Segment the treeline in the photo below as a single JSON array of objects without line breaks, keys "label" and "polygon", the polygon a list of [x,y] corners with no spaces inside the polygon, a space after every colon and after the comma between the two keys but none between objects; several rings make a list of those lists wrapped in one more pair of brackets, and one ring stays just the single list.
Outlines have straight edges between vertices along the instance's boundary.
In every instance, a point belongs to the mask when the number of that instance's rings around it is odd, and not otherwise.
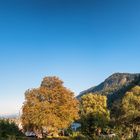
[{"label": "treeline", "polygon": [[89,139],[94,139],[98,137],[104,138],[113,137],[125,139],[139,139],[140,127],[140,86],[134,86],[127,91],[125,93],[123,98],[121,98],[115,102],[108,108],[107,101],[108,103],[107,97],[97,94],[90,93],[84,96],[79,100],[77,100],[72,91],[63,86],[63,82],[57,77],[45,77],[42,82],[40,87],[36,89],[27,90],[25,94],[25,101],[22,109],[23,113],[21,118],[24,132],[29,131],[33,131],[37,136],[41,138],[49,136],[62,136],[68,134],[73,135],[73,131],[70,131],[72,123],[77,122],[82,126],[78,130],[78,132],[74,132],[81,136]]},{"label": "treeline", "polygon": [[[123,89],[119,90],[122,96],[113,102],[111,106],[108,106],[108,98],[98,93],[90,93],[83,96],[78,100],[74,95],[74,93],[65,87],[63,86],[63,82],[57,77],[45,77],[42,82],[39,88],[32,89],[25,92],[25,101],[22,108],[22,113],[21,120],[23,128],[21,132],[16,124],[8,119],[0,119],[0,138],[6,140],[24,136],[24,132],[34,132],[38,138],[59,137],[66,139],[68,138],[72,140],[73,139],[87,140],[100,139],[129,139],[140,140],[140,88],[139,84],[140,79],[138,79],[133,83],[127,87],[123,87]],[[78,123],[80,127],[76,127],[77,131],[73,130],[71,126],[74,123]],[[68,137],[62,137],[64,136],[70,136]]]},{"label": "treeline", "polygon": [[82,133],[88,136],[92,137],[99,136],[103,135],[103,136],[107,135],[109,136],[112,134],[120,139],[132,139],[136,140],[136,139],[140,140],[140,86],[136,86],[126,93],[122,99],[116,101],[109,110],[107,106],[107,98],[108,97],[94,94],[89,94],[82,97],[81,102],[82,108],[81,106],[82,113],[80,114],[83,114],[80,119],[82,123]]}]

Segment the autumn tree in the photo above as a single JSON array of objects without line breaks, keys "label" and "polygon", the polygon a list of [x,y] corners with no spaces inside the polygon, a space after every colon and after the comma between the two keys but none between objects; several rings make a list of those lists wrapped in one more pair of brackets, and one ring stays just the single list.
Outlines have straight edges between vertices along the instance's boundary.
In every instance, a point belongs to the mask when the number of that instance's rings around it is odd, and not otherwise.
[{"label": "autumn tree", "polygon": [[75,120],[79,117],[78,112],[78,102],[76,98],[74,97],[74,93],[70,91],[70,90],[63,86],[63,83],[59,78],[55,77],[45,77],[42,82],[40,87],[36,89],[33,89],[26,91],[25,96],[25,101],[23,107],[22,122],[24,126],[24,128],[29,129],[33,129],[34,131],[38,131],[42,133],[45,132],[49,134],[50,133],[54,134],[55,136],[56,132],[58,135],[58,130],[60,130],[68,128],[74,120]]},{"label": "autumn tree", "polygon": [[98,135],[101,131],[102,128],[105,127],[105,126],[109,120],[110,116],[109,112],[107,108],[107,100],[106,96],[98,95],[99,94],[95,94],[89,93],[91,94],[84,95],[81,100],[81,115],[82,131],[83,133],[90,136],[96,133]]}]

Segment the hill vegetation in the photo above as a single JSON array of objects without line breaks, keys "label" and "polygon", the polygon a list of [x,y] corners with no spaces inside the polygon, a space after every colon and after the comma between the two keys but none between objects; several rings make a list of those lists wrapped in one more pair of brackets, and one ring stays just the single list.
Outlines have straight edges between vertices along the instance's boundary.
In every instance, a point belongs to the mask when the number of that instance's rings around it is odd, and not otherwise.
[{"label": "hill vegetation", "polygon": [[[76,98],[80,99],[80,102],[83,102],[83,98],[87,98],[88,100],[90,102],[86,103],[89,104],[95,109],[95,104],[99,105],[99,104],[103,104],[103,100],[101,103],[99,99],[95,100],[97,101],[96,103],[92,103],[92,98],[90,101],[88,98],[90,97],[96,99],[97,94],[98,96],[102,96],[107,98],[107,108],[110,113],[110,121],[107,126],[113,131],[118,133],[119,134],[124,135],[124,139],[129,139],[133,137],[136,139],[137,132],[140,132],[140,83],[140,74],[135,74],[119,73],[115,73],[108,78],[102,83],[97,86],[94,87],[84,91],[80,93],[80,95]],[[94,117],[92,115],[92,119],[87,114],[87,118],[90,118],[90,124],[92,124],[91,121],[92,123]],[[100,106],[97,110],[95,114],[100,110]],[[101,128],[103,132],[104,127]],[[93,128],[92,125],[89,126]],[[88,104],[88,109],[89,109],[89,105]],[[95,127],[95,123],[93,126]]]},{"label": "hill vegetation", "polygon": [[79,99],[84,95],[88,94],[89,93],[98,94],[107,96],[108,100],[108,102],[109,106],[111,104],[115,101],[123,97],[126,92],[135,86],[140,84],[140,74],[136,74],[122,73],[114,73],[114,74],[108,77],[105,81],[98,85],[90,88],[86,90],[81,92],[77,97]]},{"label": "hill vegetation", "polygon": [[13,122],[12,122],[8,119],[0,119],[0,138],[1,140],[5,139],[3,140],[8,140],[13,138],[14,139],[17,137],[25,136],[24,135],[19,129],[17,125]]},{"label": "hill vegetation", "polygon": [[[22,108],[22,113],[21,120],[23,128],[22,132],[33,132],[38,138],[55,139],[79,140],[105,140],[109,139],[124,140],[140,140],[140,74],[117,73],[112,75],[99,85],[84,91],[77,98],[73,95],[75,94],[67,88],[63,86],[63,81],[56,77],[45,77],[41,83],[40,87],[27,90],[25,93],[25,101]],[[13,135],[16,137],[23,134],[18,130],[18,127],[12,123],[5,121],[0,121],[0,137],[6,137],[6,140],[9,135]],[[71,126],[75,124],[80,124],[74,129]]]}]

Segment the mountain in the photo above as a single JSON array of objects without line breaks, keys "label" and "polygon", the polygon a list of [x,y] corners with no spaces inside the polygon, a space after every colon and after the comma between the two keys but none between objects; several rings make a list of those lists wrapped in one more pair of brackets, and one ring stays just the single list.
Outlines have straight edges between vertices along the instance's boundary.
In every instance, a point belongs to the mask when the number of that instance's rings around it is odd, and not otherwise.
[{"label": "mountain", "polygon": [[18,116],[18,114],[0,114],[0,119],[3,118],[17,118]]},{"label": "mountain", "polygon": [[95,93],[105,95],[108,97],[109,101],[113,101],[117,99],[119,97],[123,96],[124,92],[126,91],[133,86],[139,83],[140,79],[140,74],[121,73],[114,73],[114,74],[108,77],[105,81],[98,85],[90,88],[86,90],[81,92],[77,97],[79,99],[84,95],[88,94],[89,93]]}]

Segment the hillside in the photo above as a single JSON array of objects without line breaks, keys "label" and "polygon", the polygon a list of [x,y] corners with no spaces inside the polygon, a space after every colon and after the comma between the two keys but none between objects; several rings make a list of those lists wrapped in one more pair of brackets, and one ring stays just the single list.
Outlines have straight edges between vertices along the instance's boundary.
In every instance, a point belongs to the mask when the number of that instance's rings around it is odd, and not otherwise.
[{"label": "hillside", "polygon": [[77,97],[77,98],[81,98],[80,97],[89,93],[95,93],[105,95],[111,100],[115,100],[116,99],[124,94],[123,92],[133,85],[137,84],[138,83],[136,82],[140,80],[138,79],[140,75],[140,74],[136,74],[124,73],[114,73],[114,74],[108,77],[105,81],[98,85],[90,88],[80,93]]}]

